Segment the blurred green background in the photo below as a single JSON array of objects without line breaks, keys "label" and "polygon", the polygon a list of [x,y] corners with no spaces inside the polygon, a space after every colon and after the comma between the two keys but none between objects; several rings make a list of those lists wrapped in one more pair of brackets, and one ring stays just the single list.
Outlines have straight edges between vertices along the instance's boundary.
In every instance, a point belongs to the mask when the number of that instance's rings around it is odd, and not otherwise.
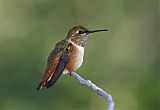
[{"label": "blurred green background", "polygon": [[114,110],[158,110],[160,107],[160,81],[158,57],[159,30],[160,26],[159,21],[159,9],[160,1],[156,0],[0,0],[0,110],[76,110],[104,110],[108,107],[106,101],[88,88],[79,84],[77,80],[68,75],[62,76],[55,85],[56,86],[36,92],[36,89],[41,78],[46,64],[46,60],[49,53],[56,43],[65,37],[70,28],[75,25],[80,24],[90,29],[110,29],[106,32],[93,34],[90,38],[86,47],[84,61],[82,67],[77,72],[83,77],[91,80],[96,84],[111,94],[116,105]]}]

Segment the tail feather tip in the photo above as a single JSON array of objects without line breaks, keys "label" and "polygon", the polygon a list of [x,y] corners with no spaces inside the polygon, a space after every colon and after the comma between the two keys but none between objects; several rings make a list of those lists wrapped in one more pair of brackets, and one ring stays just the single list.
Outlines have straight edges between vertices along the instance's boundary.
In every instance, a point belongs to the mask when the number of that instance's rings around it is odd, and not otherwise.
[{"label": "tail feather tip", "polygon": [[41,90],[43,88],[43,84],[42,86],[41,82],[37,88],[37,91]]}]

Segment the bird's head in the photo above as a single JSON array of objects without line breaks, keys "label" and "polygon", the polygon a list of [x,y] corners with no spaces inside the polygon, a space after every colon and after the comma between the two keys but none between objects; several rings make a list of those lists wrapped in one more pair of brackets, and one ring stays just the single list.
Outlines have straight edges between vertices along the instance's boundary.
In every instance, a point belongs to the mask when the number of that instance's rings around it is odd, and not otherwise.
[{"label": "bird's head", "polygon": [[85,46],[88,38],[89,34],[97,32],[105,31],[109,31],[104,29],[105,30],[92,30],[92,31],[80,25],[77,26],[75,26],[69,30],[68,34],[66,38],[66,39],[70,40],[76,44],[77,44],[83,47]]}]

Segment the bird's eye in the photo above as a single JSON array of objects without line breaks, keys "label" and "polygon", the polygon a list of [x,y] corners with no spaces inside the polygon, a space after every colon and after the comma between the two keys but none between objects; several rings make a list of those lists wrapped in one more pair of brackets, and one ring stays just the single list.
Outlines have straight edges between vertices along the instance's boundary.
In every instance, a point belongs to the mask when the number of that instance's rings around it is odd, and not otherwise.
[{"label": "bird's eye", "polygon": [[83,31],[80,31],[77,33],[82,34],[83,34]]}]

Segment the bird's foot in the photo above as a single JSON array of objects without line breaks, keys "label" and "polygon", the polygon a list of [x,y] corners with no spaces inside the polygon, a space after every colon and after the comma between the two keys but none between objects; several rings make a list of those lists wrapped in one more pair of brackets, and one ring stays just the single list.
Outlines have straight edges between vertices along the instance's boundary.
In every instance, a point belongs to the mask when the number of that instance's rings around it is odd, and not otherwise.
[{"label": "bird's foot", "polygon": [[77,71],[73,71],[68,74],[71,76],[72,76],[72,72],[76,72]]}]

